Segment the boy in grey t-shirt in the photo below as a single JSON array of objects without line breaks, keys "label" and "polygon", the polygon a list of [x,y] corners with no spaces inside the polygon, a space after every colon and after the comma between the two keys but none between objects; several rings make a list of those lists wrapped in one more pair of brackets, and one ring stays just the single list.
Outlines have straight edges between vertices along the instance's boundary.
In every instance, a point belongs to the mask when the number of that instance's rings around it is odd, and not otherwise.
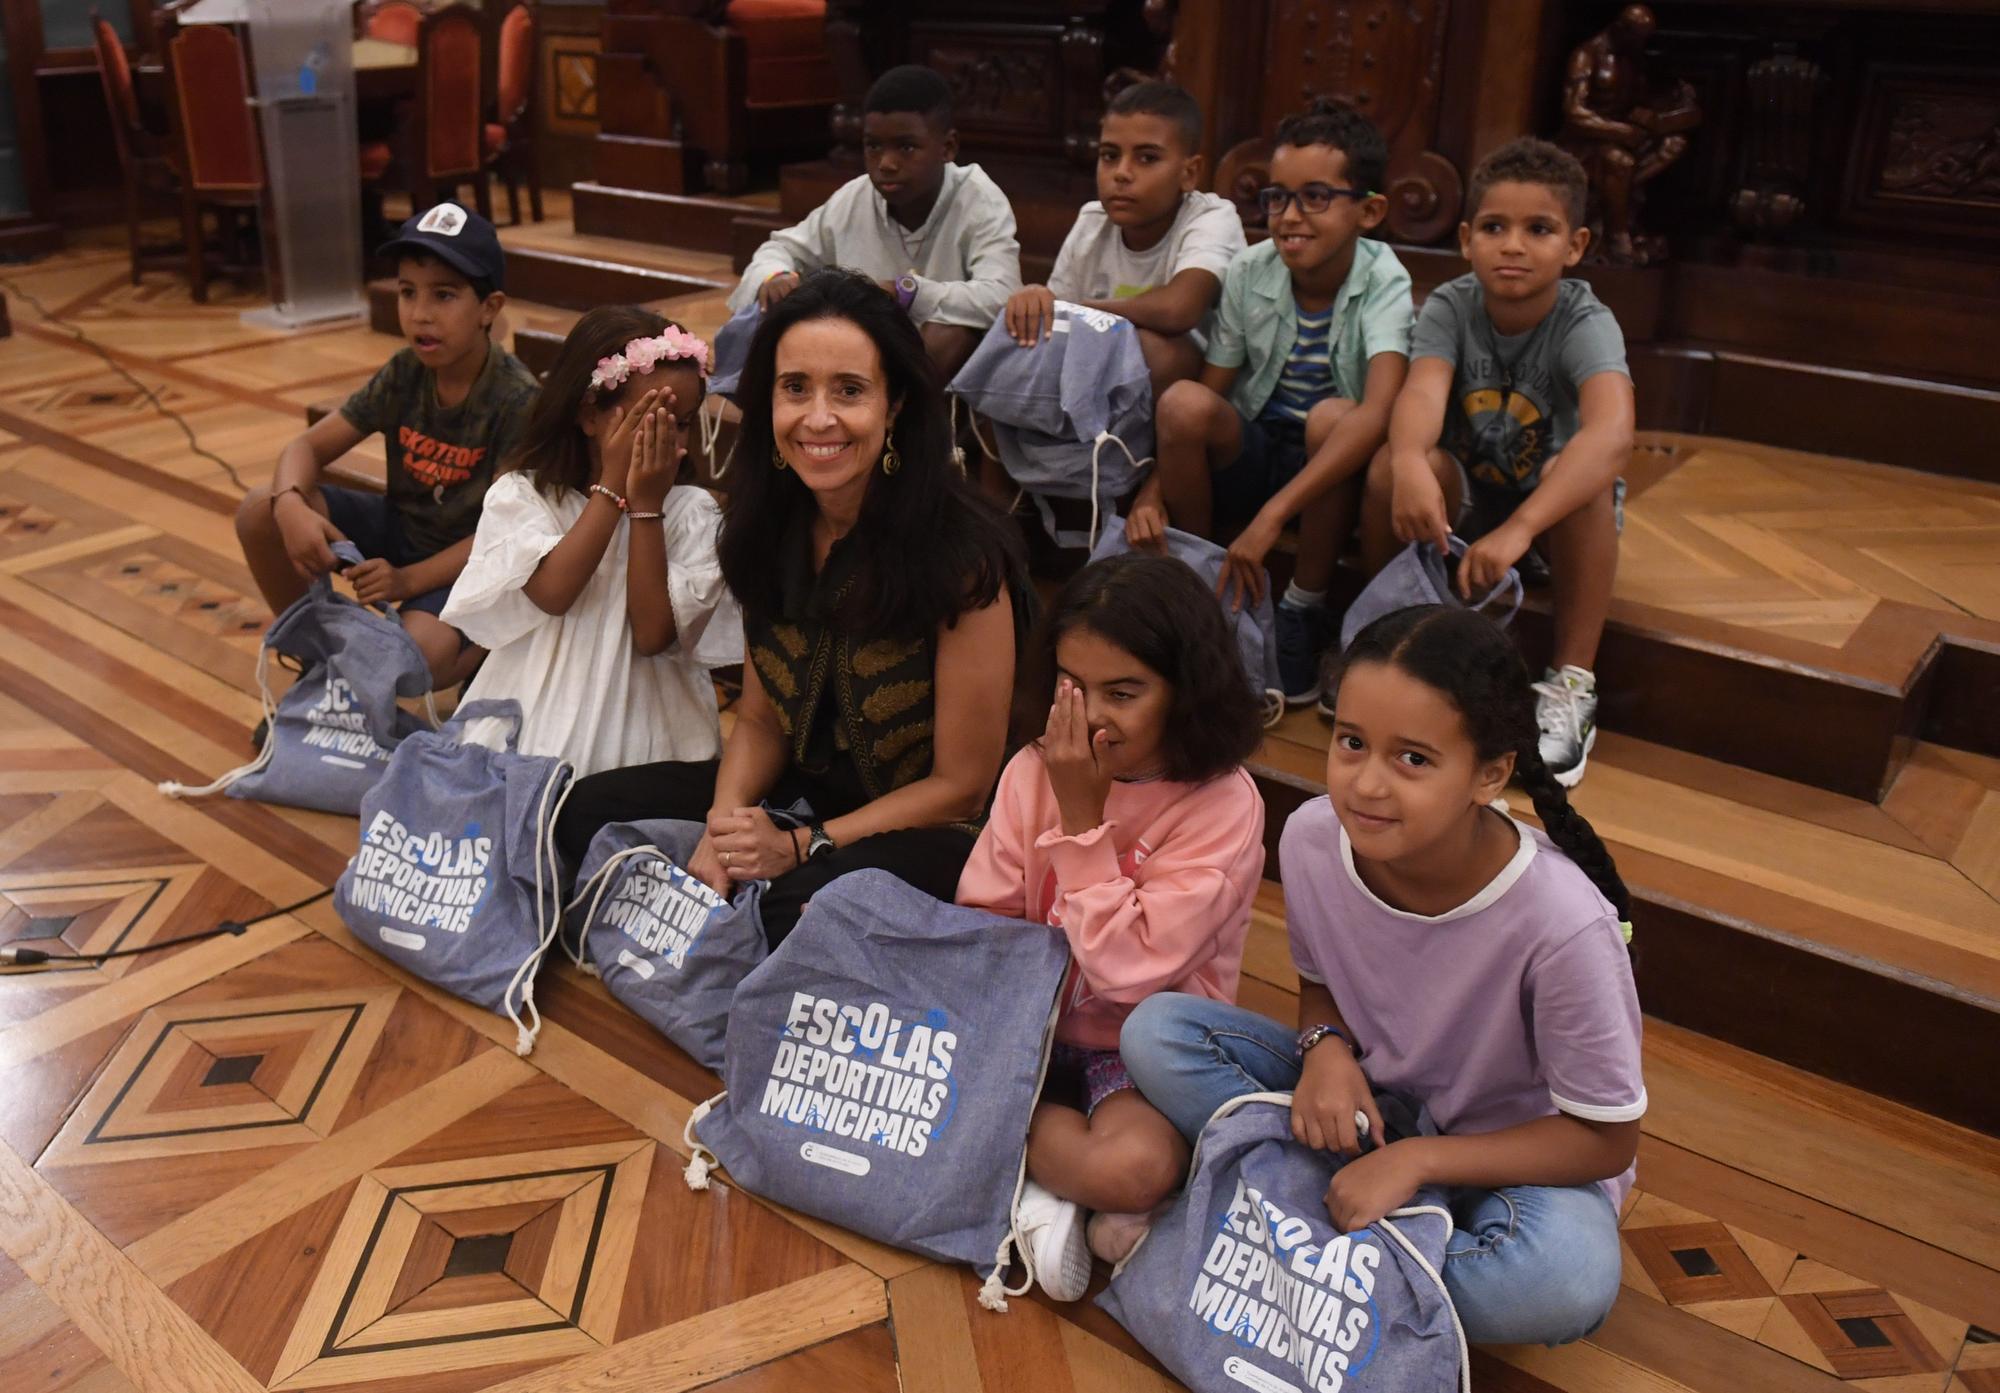
[{"label": "boy in grey t-shirt", "polygon": [[1545,141],[1523,137],[1492,152],[1473,173],[1459,243],[1474,270],[1432,292],[1413,329],[1410,374],[1392,414],[1388,443],[1370,465],[1364,503],[1363,546],[1370,571],[1381,569],[1406,543],[1426,542],[1445,550],[1452,534],[1472,543],[1458,566],[1457,585],[1467,599],[1491,589],[1539,542],[1546,552],[1553,581],[1554,665],[1537,685],[1541,756],[1565,788],[1579,782],[1595,738],[1596,654],[1609,608],[1622,519],[1623,471],[1633,446],[1634,398],[1618,322],[1584,282],[1562,278],[1581,258],[1590,235],[1583,223],[1586,177],[1576,159]]}]

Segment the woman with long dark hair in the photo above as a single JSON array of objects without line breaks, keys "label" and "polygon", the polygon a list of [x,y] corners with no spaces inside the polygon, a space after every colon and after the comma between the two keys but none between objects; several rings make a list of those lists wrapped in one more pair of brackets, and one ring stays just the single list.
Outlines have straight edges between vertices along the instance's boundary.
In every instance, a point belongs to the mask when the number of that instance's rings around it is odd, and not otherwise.
[{"label": "woman with long dark hair", "polygon": [[[719,546],[723,575],[744,608],[747,652],[742,693],[720,763],[657,763],[599,774],[575,785],[557,832],[573,866],[605,823],[658,818],[705,820],[708,830],[687,869],[724,894],[743,880],[770,880],[761,911],[773,943],[787,934],[812,893],[835,877],[861,868],[883,868],[943,900],[951,900],[1005,754],[1014,668],[1029,599],[1018,538],[1005,517],[979,497],[951,461],[946,405],[917,330],[889,296],[862,276],[817,271],[764,316],[739,384],[744,411]],[[784,828],[767,811],[804,799],[813,813],[806,826]]]}]

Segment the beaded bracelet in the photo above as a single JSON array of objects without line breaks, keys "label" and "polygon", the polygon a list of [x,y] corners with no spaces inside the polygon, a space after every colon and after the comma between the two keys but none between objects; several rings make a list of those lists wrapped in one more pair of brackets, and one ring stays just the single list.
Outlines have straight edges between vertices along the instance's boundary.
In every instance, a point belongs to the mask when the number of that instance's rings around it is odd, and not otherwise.
[{"label": "beaded bracelet", "polygon": [[643,520],[649,521],[664,520],[664,513],[659,511],[630,511],[627,515],[629,519],[634,521]]},{"label": "beaded bracelet", "polygon": [[599,483],[594,483],[589,486],[589,493],[602,495],[611,501],[621,513],[628,511],[627,499]]}]

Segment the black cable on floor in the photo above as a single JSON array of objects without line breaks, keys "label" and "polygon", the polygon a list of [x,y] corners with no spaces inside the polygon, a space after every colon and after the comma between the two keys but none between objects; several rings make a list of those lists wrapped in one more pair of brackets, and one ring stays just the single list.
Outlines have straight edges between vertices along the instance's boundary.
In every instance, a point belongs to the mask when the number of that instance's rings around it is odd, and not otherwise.
[{"label": "black cable on floor", "polygon": [[41,949],[18,946],[23,942],[60,942],[56,935],[38,939],[22,940],[0,947],[0,966],[39,967],[73,963],[99,963],[112,959],[146,954],[226,935],[241,935],[252,925],[299,910],[331,895],[331,886],[304,899],[245,920],[226,920],[211,929],[171,939],[99,953],[52,953]]},{"label": "black cable on floor", "polygon": [[155,410],[179,426],[193,452],[219,466],[241,492],[248,494],[249,486],[229,462],[201,445],[193,430],[181,414],[166,406],[153,390],[113,357],[110,352],[78,326],[53,312],[36,296],[6,277],[0,277],[0,287],[29,304],[45,322],[66,331],[79,342],[93,351],[122,378],[143,394]]}]

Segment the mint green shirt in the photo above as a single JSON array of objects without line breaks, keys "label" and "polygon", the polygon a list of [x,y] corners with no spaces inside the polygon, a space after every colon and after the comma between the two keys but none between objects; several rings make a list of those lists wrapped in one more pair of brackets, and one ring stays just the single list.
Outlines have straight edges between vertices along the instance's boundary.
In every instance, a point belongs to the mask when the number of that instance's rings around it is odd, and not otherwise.
[{"label": "mint green shirt", "polygon": [[[1265,241],[1238,255],[1229,267],[1205,360],[1218,367],[1242,369],[1231,392],[1231,402],[1246,419],[1256,419],[1270,400],[1299,332],[1290,269],[1280,260],[1275,242]],[[1362,237],[1356,241],[1354,264],[1334,301],[1328,354],[1335,396],[1360,401],[1370,358],[1382,353],[1408,354],[1414,313],[1410,276],[1387,244]]]}]

